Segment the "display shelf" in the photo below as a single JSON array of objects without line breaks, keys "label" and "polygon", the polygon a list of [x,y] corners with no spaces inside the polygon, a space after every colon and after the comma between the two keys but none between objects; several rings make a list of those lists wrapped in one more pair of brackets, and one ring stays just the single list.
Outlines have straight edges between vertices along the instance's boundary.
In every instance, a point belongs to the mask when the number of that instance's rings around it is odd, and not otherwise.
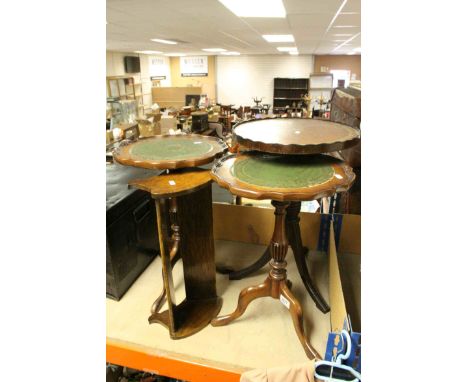
[{"label": "display shelf", "polygon": [[301,101],[303,95],[308,93],[309,85],[309,78],[275,78],[274,81],[273,108],[274,112],[281,109],[285,107],[291,107],[293,102]]}]

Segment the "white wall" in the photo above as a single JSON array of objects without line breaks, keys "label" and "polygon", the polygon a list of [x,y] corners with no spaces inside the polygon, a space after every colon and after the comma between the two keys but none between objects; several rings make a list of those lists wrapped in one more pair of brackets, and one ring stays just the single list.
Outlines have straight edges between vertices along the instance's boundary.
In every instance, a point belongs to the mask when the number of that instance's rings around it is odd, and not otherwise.
[{"label": "white wall", "polygon": [[293,77],[308,78],[313,71],[314,58],[313,55],[300,55],[296,56],[286,55],[242,55],[240,56],[217,56],[216,67],[217,99],[219,103],[241,105],[247,106],[254,105],[253,97],[263,98],[262,103],[273,104],[273,78],[278,77],[295,78]]},{"label": "white wall", "polygon": [[140,57],[140,73],[133,75],[136,83],[142,83],[142,90],[144,95],[143,100],[145,107],[150,107],[152,101],[151,94],[150,65],[150,59],[153,57],[162,57],[164,61],[164,65],[167,70],[165,70],[166,80],[161,80],[161,86],[171,86],[171,78],[169,57],[161,56],[154,56],[142,54],[106,51],[106,76],[111,76],[128,75],[130,74],[125,73],[124,64],[124,56],[136,56]]}]

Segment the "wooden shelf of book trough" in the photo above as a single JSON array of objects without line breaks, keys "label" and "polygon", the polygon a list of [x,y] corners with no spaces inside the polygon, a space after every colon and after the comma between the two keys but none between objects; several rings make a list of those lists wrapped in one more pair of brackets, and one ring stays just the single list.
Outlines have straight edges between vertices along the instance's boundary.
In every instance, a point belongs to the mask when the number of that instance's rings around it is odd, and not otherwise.
[{"label": "wooden shelf of book trough", "polygon": [[[155,294],[161,290],[163,282],[161,275],[161,260],[158,256],[150,265],[119,302],[107,299],[107,361],[116,364],[188,381],[219,382],[239,381],[240,375],[246,370],[293,365],[309,360],[298,342],[287,309],[281,304],[276,304],[270,299],[260,299],[248,308],[248,314],[229,325],[222,327],[208,326],[192,336],[175,341],[170,339],[166,329],[159,325],[148,325],[147,318]],[[249,264],[263,252],[270,239],[274,218],[270,208],[213,203],[213,213],[216,263],[239,270]],[[289,278],[292,282],[292,289],[303,308],[306,327],[310,328],[306,335],[320,353],[324,354],[328,334],[331,330],[330,315],[319,311],[303,286],[290,249],[287,255]],[[312,249],[307,258],[314,277],[325,298],[329,301],[328,284],[328,258],[326,250],[320,250],[320,231],[324,215],[302,212],[300,216],[304,245]],[[242,280],[229,281],[228,275],[216,274],[217,290],[224,303],[220,314],[231,312],[237,304],[239,289],[263,281],[266,270],[262,270]],[[343,215],[339,236],[338,251],[345,253],[360,254],[360,215]],[[181,302],[184,298],[183,269],[180,262],[175,265],[173,274],[176,299]],[[283,346],[273,346],[280,340]]]}]

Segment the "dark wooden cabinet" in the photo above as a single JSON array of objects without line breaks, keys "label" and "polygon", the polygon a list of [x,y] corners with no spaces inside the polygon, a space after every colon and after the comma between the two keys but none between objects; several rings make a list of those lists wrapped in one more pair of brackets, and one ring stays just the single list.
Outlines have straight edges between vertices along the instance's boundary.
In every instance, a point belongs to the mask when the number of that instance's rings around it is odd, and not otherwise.
[{"label": "dark wooden cabinet", "polygon": [[292,107],[294,102],[297,105],[302,102],[302,96],[308,93],[309,89],[309,78],[274,78],[273,112],[276,113],[281,112],[287,109]]},{"label": "dark wooden cabinet", "polygon": [[116,164],[108,164],[106,168],[106,294],[108,298],[119,300],[156,256],[159,252],[159,243],[155,233],[157,228],[155,207],[152,199],[146,192],[139,190],[132,190],[128,188],[128,180],[137,177],[145,177],[157,175],[159,171],[145,170],[121,166]]}]

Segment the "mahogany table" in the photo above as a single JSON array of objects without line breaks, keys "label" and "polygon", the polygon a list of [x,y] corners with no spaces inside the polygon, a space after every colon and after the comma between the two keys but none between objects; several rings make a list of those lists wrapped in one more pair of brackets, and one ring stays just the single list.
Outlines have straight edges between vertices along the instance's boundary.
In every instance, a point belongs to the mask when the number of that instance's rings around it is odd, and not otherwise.
[{"label": "mahogany table", "polygon": [[[120,146],[114,153],[114,160],[120,164],[153,169],[167,169],[166,173],[158,176],[130,181],[130,186],[149,192],[155,200],[158,226],[158,232],[162,262],[164,287],[162,292],[152,305],[149,323],[160,323],[169,330],[171,338],[176,339],[187,337],[204,328],[220,312],[222,301],[216,293],[211,183],[210,171],[194,167],[213,161],[227,150],[227,144],[216,138],[193,134],[191,135],[155,136]],[[186,299],[180,303],[176,304],[172,275],[172,267],[180,257],[183,261],[183,265]],[[168,309],[163,312],[159,312],[167,297]]]},{"label": "mahogany table", "polygon": [[343,124],[322,120],[307,118],[277,118],[275,119],[253,120],[241,122],[233,129],[233,133],[234,137],[240,145],[250,150],[257,150],[263,152],[282,154],[316,154],[336,151],[348,148],[357,144],[360,139],[360,135],[359,130]]},{"label": "mahogany table", "polygon": [[228,155],[217,161],[211,172],[213,178],[220,186],[225,188],[235,195],[255,199],[271,199],[275,212],[275,224],[271,241],[269,246],[270,262],[270,271],[265,281],[261,284],[247,288],[241,291],[235,311],[230,314],[215,318],[211,322],[213,326],[220,326],[228,324],[243,314],[250,303],[255,299],[268,296],[280,300],[289,311],[298,337],[308,357],[320,359],[320,355],[310,344],[305,336],[301,306],[290,290],[286,269],[287,264],[285,260],[289,245],[285,222],[286,210],[291,203],[331,196],[337,192],[346,191],[351,185],[355,177],[352,169],[343,162],[327,155],[289,156],[271,155],[254,152],[235,155]]},{"label": "mahogany table", "polygon": [[[234,139],[245,148],[273,153],[286,154],[313,154],[344,149],[356,145],[360,139],[360,131],[348,126],[328,121],[313,119],[280,118],[274,119],[247,121],[237,124],[233,131]],[[299,214],[301,206],[301,201],[292,201],[286,209],[286,231],[301,278],[309,294],[317,306],[323,313],[327,313],[330,309],[328,305],[316,287],[310,275],[305,259],[308,250],[302,244],[299,222]],[[267,264],[270,258],[268,247],[261,257],[251,265],[241,270],[229,272],[229,279],[239,279],[255,272]]]}]

